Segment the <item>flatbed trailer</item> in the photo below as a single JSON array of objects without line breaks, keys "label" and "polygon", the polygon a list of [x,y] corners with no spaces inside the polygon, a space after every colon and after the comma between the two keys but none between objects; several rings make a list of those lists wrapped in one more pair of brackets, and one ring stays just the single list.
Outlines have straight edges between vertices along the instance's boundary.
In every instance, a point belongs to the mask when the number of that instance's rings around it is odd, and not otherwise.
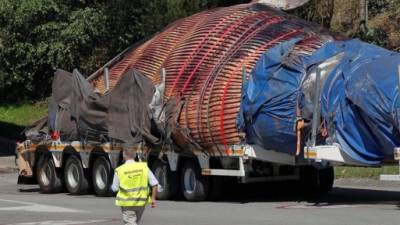
[{"label": "flatbed trailer", "polygon": [[[311,162],[297,157],[271,150],[265,150],[253,145],[240,145],[230,146],[229,151],[222,151],[217,149],[210,151],[177,152],[172,149],[153,149],[140,145],[135,148],[138,161],[147,161],[150,167],[159,181],[162,188],[159,188],[158,199],[170,199],[175,197],[180,191],[187,201],[197,201],[209,198],[215,198],[219,196],[227,179],[233,179],[240,183],[283,181],[301,181],[309,188],[316,192],[325,192],[330,190],[333,184],[333,167],[314,167]],[[92,188],[97,196],[112,196],[111,186],[115,168],[122,163],[122,152],[124,147],[119,144],[105,143],[97,145],[85,144],[78,141],[68,142],[57,140],[50,140],[37,143],[27,140],[17,146],[19,173],[19,183],[38,183],[42,192],[47,193],[59,192],[65,189],[72,194],[87,194]]]}]

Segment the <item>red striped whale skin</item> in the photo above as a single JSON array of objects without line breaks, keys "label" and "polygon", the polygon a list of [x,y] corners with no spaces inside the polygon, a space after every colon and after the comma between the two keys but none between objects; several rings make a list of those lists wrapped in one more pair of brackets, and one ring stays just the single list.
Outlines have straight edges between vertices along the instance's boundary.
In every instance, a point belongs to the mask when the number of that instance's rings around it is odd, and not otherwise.
[{"label": "red striped whale skin", "polygon": [[[303,39],[295,47],[291,54],[293,58],[303,55],[311,54],[325,43],[334,39],[327,31],[317,25],[302,20],[274,9],[258,4],[245,4],[222,8],[205,11],[177,21],[143,44],[127,53],[124,57],[110,68],[110,89],[114,86],[122,74],[130,68],[136,68],[156,84],[160,83],[160,70],[164,67],[166,71],[165,88],[165,99],[180,95],[185,103],[179,118],[179,125],[188,129],[192,138],[205,149],[215,147],[226,150],[229,145],[240,143],[239,133],[236,127],[236,119],[239,111],[241,99],[242,73],[244,67],[248,75],[262,54],[268,49],[293,38],[299,38]],[[91,82],[100,90],[104,90],[102,74],[98,74]]]}]

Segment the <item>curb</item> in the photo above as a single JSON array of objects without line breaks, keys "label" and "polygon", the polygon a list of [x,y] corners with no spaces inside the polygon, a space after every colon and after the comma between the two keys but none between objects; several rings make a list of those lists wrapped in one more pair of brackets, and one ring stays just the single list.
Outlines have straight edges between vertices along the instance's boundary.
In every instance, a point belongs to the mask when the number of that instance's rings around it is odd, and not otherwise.
[{"label": "curb", "polygon": [[352,188],[363,189],[368,189],[385,190],[400,191],[400,182],[394,181],[383,181],[374,179],[362,178],[338,178],[340,179],[336,179],[334,183],[334,187]]},{"label": "curb", "polygon": [[15,156],[9,156],[5,157],[0,157],[0,169],[17,169],[16,161],[14,160],[16,160]]}]

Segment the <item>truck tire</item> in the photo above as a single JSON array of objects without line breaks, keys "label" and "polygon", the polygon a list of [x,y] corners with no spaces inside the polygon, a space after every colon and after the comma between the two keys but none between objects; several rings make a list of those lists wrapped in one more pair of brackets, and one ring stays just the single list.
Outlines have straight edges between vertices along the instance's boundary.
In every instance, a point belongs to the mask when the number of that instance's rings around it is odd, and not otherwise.
[{"label": "truck tire", "polygon": [[174,198],[177,195],[178,191],[178,180],[176,172],[172,172],[170,169],[168,164],[163,162],[160,160],[156,160],[152,166],[152,170],[155,176],[162,188],[161,190],[158,190],[157,195],[157,199],[162,200],[166,200]]},{"label": "truck tire", "polygon": [[46,193],[57,193],[62,191],[63,189],[63,184],[62,173],[56,169],[52,156],[48,154],[44,155],[41,155],[37,163],[37,171],[36,169],[37,175],[37,181],[40,187],[41,192]]},{"label": "truck tire", "polygon": [[209,177],[202,176],[199,166],[193,161],[186,161],[182,168],[181,181],[181,185],[182,193],[185,199],[189,201],[202,201],[207,199],[210,185],[210,181]]},{"label": "truck tire", "polygon": [[321,169],[316,168],[312,166],[305,166],[307,167],[302,167],[300,171],[301,185],[306,193],[316,195],[322,195],[326,194],[330,192],[333,186],[334,180],[334,171],[333,167],[329,167]]},{"label": "truck tire", "polygon": [[110,196],[113,194],[111,187],[113,179],[113,173],[111,165],[109,161],[106,157],[102,156],[98,157],[97,157],[93,165],[92,170],[92,178],[93,188],[96,195],[101,197]]},{"label": "truck tire", "polygon": [[84,170],[81,162],[78,156],[74,155],[70,155],[72,156],[69,156],[66,162],[64,170],[64,175],[66,188],[70,194],[75,195],[85,194],[88,192],[89,186],[89,182]]}]

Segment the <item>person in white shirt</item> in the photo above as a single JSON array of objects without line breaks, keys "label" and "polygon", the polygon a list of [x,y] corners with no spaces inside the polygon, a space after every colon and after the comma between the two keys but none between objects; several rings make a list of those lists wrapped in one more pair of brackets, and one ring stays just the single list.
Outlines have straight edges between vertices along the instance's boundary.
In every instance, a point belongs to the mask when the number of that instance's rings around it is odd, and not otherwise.
[{"label": "person in white shirt", "polygon": [[[128,149],[123,151],[123,155],[125,163],[116,169],[115,172],[111,188],[113,192],[118,192],[116,202],[117,205],[121,206],[121,209],[123,217],[123,221],[125,225],[137,225],[140,221],[145,208],[145,202],[140,202],[130,201],[130,198],[119,198],[125,195],[129,195],[130,191],[121,187],[120,180],[121,179],[126,181],[135,172],[137,176],[143,176],[143,178],[143,179],[148,179],[148,185],[152,188],[151,199],[151,207],[154,208],[156,207],[156,201],[157,187],[159,183],[152,172],[145,164],[141,164],[141,170],[135,169],[133,164],[138,163],[134,161],[135,154],[134,150]],[[132,193],[134,189],[135,192],[142,191],[141,187],[134,187],[131,192]],[[143,172],[136,172],[139,171],[143,171],[144,166],[146,170],[147,178],[144,177]],[[145,191],[144,194],[147,195],[148,191]],[[120,174],[116,173],[120,170]],[[121,174],[121,168],[123,172]],[[127,182],[131,184],[131,181]]]}]

